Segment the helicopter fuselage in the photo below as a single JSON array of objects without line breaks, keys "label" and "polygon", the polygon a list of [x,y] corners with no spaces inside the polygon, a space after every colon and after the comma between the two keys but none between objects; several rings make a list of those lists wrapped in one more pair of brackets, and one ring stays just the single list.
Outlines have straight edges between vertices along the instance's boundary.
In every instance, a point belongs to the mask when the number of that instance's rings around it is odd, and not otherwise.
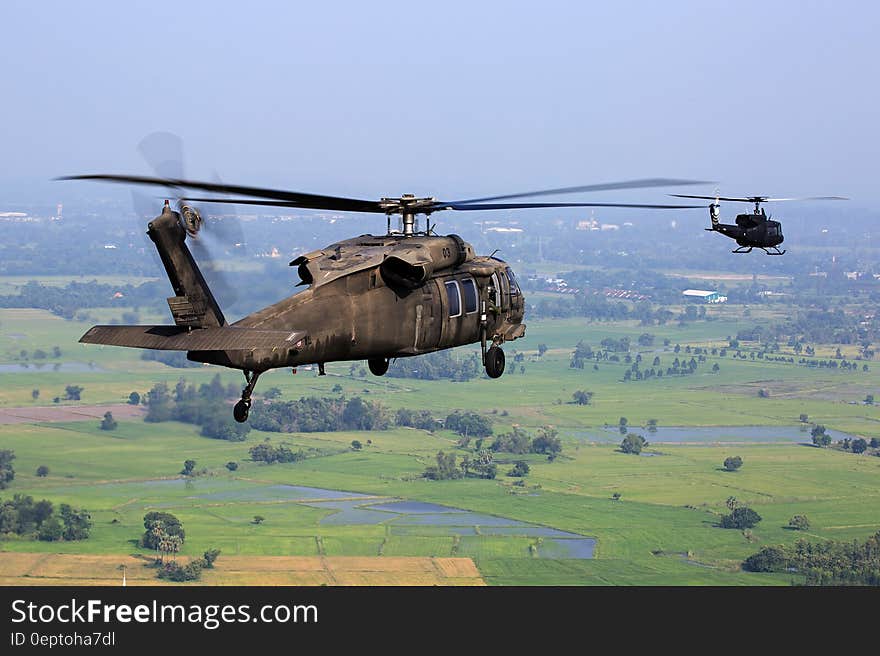
[{"label": "helicopter fuselage", "polygon": [[753,248],[768,249],[774,249],[778,251],[778,247],[784,240],[780,222],[768,219],[762,209],[760,212],[740,214],[736,217],[734,224],[719,223],[710,206],[710,218],[712,218],[712,227],[706,230],[718,232],[736,241],[739,247],[735,252],[747,252]]},{"label": "helicopter fuselage", "polygon": [[257,349],[241,351],[189,351],[189,359],[257,372],[275,368],[337,361],[387,359],[411,356],[483,341],[497,345],[524,335],[524,298],[511,268],[503,261],[493,257],[474,255],[472,247],[457,236],[420,235],[411,237],[362,235],[297,258],[291,264],[298,267],[300,278],[309,288],[250,315],[231,325],[256,330],[297,330],[306,335],[288,349]]}]

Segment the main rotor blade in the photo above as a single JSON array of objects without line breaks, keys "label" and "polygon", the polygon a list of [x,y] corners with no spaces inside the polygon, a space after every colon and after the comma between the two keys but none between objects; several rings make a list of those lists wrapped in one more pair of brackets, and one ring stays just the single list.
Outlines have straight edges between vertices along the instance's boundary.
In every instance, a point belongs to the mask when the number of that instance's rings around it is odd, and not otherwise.
[{"label": "main rotor blade", "polygon": [[512,209],[549,208],[580,207],[600,207],[623,208],[656,209],[704,209],[703,205],[669,205],[647,204],[628,204],[595,202],[593,203],[499,203],[477,204],[451,203],[439,203],[432,207],[432,211],[448,209],[459,211],[493,210]]},{"label": "main rotor blade", "polygon": [[832,196],[815,196],[811,197],[802,197],[780,198],[765,198],[763,202],[795,201],[829,200],[850,200],[846,197]]},{"label": "main rotor blade", "polygon": [[156,175],[163,178],[180,179],[185,178],[183,159],[184,161],[184,152],[183,141],[179,136],[169,132],[153,132],[144,137],[137,146],[138,151]]},{"label": "main rotor blade", "polygon": [[252,187],[194,181],[172,178],[156,178],[145,176],[105,174],[90,174],[88,175],[66,176],[57,179],[62,180],[89,180],[119,183],[148,185],[177,188],[187,188],[218,193],[222,193],[285,201],[285,203],[294,203],[301,208],[382,213],[386,211],[379,202],[338,197]]},{"label": "main rotor blade", "polygon": [[776,198],[760,196],[750,197],[733,197],[692,195],[678,194],[668,194],[674,197],[725,201],[734,202],[745,202],[749,203],[764,202],[797,201],[822,200],[850,200],[846,197],[832,196],[822,196],[790,198]]},{"label": "main rotor blade", "polygon": [[197,197],[183,196],[181,200],[200,203],[236,204],[247,205],[287,207],[304,208],[306,207],[297,202],[285,201],[260,200],[254,199],[233,199],[227,198],[223,199],[217,198]]},{"label": "main rotor blade", "polygon": [[488,201],[540,196],[612,190],[631,189],[667,186],[706,184],[711,183],[704,181],[657,178],[643,179],[560,188],[534,191],[487,197],[453,201],[458,204],[467,204]]}]

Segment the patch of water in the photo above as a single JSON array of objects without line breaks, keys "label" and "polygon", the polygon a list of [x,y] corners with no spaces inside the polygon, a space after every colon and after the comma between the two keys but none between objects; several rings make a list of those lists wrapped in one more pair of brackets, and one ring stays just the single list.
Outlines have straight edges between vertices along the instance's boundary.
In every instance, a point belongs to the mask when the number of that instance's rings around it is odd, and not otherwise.
[{"label": "patch of water", "polygon": [[358,493],[283,484],[249,488],[228,490],[206,494],[196,495],[189,497],[195,499],[216,500],[279,501],[312,500],[325,499],[329,500],[338,499],[350,499],[369,498],[369,495]]},{"label": "patch of water", "polygon": [[594,552],[596,540],[591,538],[580,538],[576,539],[545,539],[538,547],[538,556],[541,558],[558,559],[592,559]]},{"label": "patch of water", "polygon": [[511,535],[529,537],[549,537],[572,538],[582,538],[583,536],[553,528],[525,525],[521,527],[505,526],[480,526],[480,535]]},{"label": "patch of water", "polygon": [[421,525],[456,526],[523,526],[527,524],[516,520],[470,512],[464,511],[456,513],[402,515],[392,521],[396,524]]},{"label": "patch of water", "polygon": [[[784,426],[691,426],[687,427],[659,426],[654,432],[640,427],[629,427],[628,431],[640,434],[650,443],[667,443],[672,444],[726,442],[755,442],[760,443],[783,442],[811,442],[808,425],[806,431],[802,431],[802,425]],[[572,437],[593,441],[609,443],[618,443],[623,437],[616,426],[569,432]],[[835,441],[855,436],[831,429],[825,430]]]},{"label": "patch of water", "polygon": [[337,511],[321,519],[320,524],[325,525],[365,525],[380,524],[388,521],[397,515],[371,510],[369,506],[364,506],[363,501],[357,500],[348,500],[346,501],[316,501],[302,504],[311,507]]},{"label": "patch of water", "polygon": [[442,513],[460,513],[465,511],[455,508],[424,502],[403,500],[370,505],[371,509],[397,513],[413,514]]}]

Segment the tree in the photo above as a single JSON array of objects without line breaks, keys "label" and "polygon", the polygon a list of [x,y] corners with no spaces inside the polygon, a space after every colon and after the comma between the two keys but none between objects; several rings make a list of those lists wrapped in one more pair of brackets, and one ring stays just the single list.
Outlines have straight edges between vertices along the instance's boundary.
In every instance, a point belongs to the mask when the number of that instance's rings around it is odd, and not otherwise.
[{"label": "tree", "polygon": [[868,405],[873,405],[874,403],[874,395],[872,394],[867,394],[865,398],[864,403]]},{"label": "tree", "polygon": [[731,513],[727,515],[723,515],[720,524],[722,528],[747,529],[752,528],[760,522],[762,518],[757,512],[745,506],[739,506],[733,509]]},{"label": "tree", "polygon": [[793,530],[807,530],[811,527],[809,520],[805,515],[796,515],[791,518],[789,522],[788,527]]},{"label": "tree", "polygon": [[36,401],[39,397],[40,395],[40,391],[37,387],[32,390],[32,400]]},{"label": "tree", "polygon": [[69,504],[61,504],[60,509],[61,518],[64,525],[64,531],[63,536],[66,541],[83,540],[88,538],[92,526],[91,515],[84,509],[80,510],[72,508]]},{"label": "tree", "polygon": [[648,443],[642,436],[634,433],[627,433],[620,445],[620,449],[623,453],[630,454],[640,454],[642,450]]},{"label": "tree", "polygon": [[82,386],[74,385],[66,385],[64,399],[77,401],[81,400],[81,394],[84,389]]},{"label": "tree", "polygon": [[733,496],[729,496],[725,503],[726,507],[732,512],[739,504],[738,500]]},{"label": "tree", "polygon": [[231,461],[226,463],[225,467],[231,472],[236,471],[238,468],[238,463],[234,461]]},{"label": "tree", "polygon": [[766,388],[762,388],[758,390],[758,397],[761,398],[769,398],[770,394],[768,390]]},{"label": "tree", "polygon": [[221,553],[221,549],[213,548],[204,552],[202,560],[203,567],[209,569],[213,569],[213,564]]},{"label": "tree", "polygon": [[236,422],[225,413],[213,413],[202,418],[200,435],[207,437],[236,442],[244,441],[251,428],[250,424]]},{"label": "tree", "polygon": [[811,433],[813,444],[819,447],[828,447],[831,443],[831,436],[827,434],[824,425],[815,425],[811,431]]},{"label": "tree", "polygon": [[774,546],[762,547],[759,552],[748,557],[743,563],[743,569],[752,572],[769,572],[780,571],[784,569],[788,561],[785,553],[782,547]]},{"label": "tree", "polygon": [[807,423],[808,421],[808,415],[805,413],[801,413],[799,417],[799,421],[802,423]]},{"label": "tree", "polygon": [[15,458],[15,453],[11,450],[0,450],[0,489],[6,489],[14,478],[15,474],[12,462]]},{"label": "tree", "polygon": [[59,541],[63,536],[64,530],[62,525],[58,518],[53,516],[42,522],[37,537],[40,541]]},{"label": "tree", "polygon": [[860,454],[866,451],[868,444],[866,440],[862,438],[856,438],[851,441],[850,447],[851,451],[855,454]]},{"label": "tree", "polygon": [[140,395],[136,390],[130,393],[128,400],[128,404],[136,406],[140,404],[141,400]]},{"label": "tree", "polygon": [[617,501],[622,497],[620,496],[622,496],[620,492],[614,492],[612,495],[612,500]]},{"label": "tree", "polygon": [[113,417],[112,412],[107,411],[104,415],[100,425],[101,430],[110,431],[115,430],[118,425],[117,421]]},{"label": "tree", "polygon": [[351,445],[352,449],[356,451],[357,451],[361,450],[363,445],[362,444],[359,440],[352,440]]},{"label": "tree", "polygon": [[148,422],[162,422],[171,420],[171,414],[170,397],[167,384],[163,382],[155,385],[151,389],[147,394],[147,404],[148,410],[144,420]]},{"label": "tree", "polygon": [[732,472],[738,470],[742,466],[743,462],[742,458],[739,456],[733,456],[725,459],[723,465],[725,470]]},{"label": "tree", "polygon": [[548,346],[544,343],[540,343],[537,347],[538,356],[541,357],[547,352],[548,348]]},{"label": "tree", "polygon": [[46,477],[49,473],[49,467],[45,465],[40,465],[36,470],[36,476],[41,477]]},{"label": "tree", "polygon": [[507,476],[514,477],[524,477],[529,473],[530,469],[529,465],[524,461],[516,461],[513,468],[507,472]]},{"label": "tree", "polygon": [[720,367],[718,363],[716,362],[717,363],[713,363],[712,370],[713,373],[717,373],[720,371]]},{"label": "tree", "polygon": [[180,473],[185,476],[192,476],[194,468],[196,464],[195,460],[189,459],[185,460],[183,469]]},{"label": "tree", "polygon": [[146,530],[141,539],[141,543],[146,548],[159,550],[159,539],[162,535],[171,536],[178,536],[182,542],[185,541],[185,531],[177,517],[170,513],[155,511],[147,513],[144,517],[144,526]]},{"label": "tree", "polygon": [[593,394],[592,392],[588,392],[583,390],[578,390],[573,393],[572,397],[574,402],[579,405],[586,405],[590,404]]},{"label": "tree", "polygon": [[425,470],[423,476],[431,480],[444,480],[461,478],[463,474],[456,465],[456,459],[453,453],[446,454],[441,449],[436,456],[436,465],[429,465]]},{"label": "tree", "polygon": [[457,411],[448,415],[444,423],[444,427],[463,436],[478,437],[487,437],[493,433],[493,431],[490,420],[483,416],[473,412],[461,412]]},{"label": "tree", "polygon": [[270,400],[276,399],[282,395],[281,389],[277,387],[271,387],[264,392],[263,395],[264,398]]},{"label": "tree", "polygon": [[262,524],[265,520],[264,516],[258,515],[254,515],[252,522],[253,524],[258,525]]},{"label": "tree", "polygon": [[545,426],[539,429],[538,434],[532,441],[530,449],[532,453],[547,455],[549,460],[553,461],[562,450],[562,443],[558,436],[558,431],[553,427]]}]

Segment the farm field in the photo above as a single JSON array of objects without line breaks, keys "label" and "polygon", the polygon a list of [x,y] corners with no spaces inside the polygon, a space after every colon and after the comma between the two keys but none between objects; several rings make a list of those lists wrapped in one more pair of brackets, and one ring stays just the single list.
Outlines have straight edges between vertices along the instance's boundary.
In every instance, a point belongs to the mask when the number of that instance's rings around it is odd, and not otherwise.
[{"label": "farm field", "polygon": [[[390,408],[428,409],[439,419],[454,409],[477,411],[492,420],[495,434],[520,426],[531,431],[548,424],[557,428],[565,450],[553,463],[538,455],[521,456],[532,468],[522,487],[512,485],[502,453],[497,480],[428,481],[420,476],[439,450],[465,455],[452,432],[394,428],[388,431],[284,434],[251,431],[243,443],[203,438],[195,426],[173,422],[151,424],[120,414],[115,431],[100,431],[98,419],[39,411],[124,403],[131,391],[145,392],[159,381],[206,383],[219,372],[224,383],[242,384],[238,374],[212,367],[178,369],[140,359],[139,351],[80,345],[76,341],[91,323],[63,320],[41,310],[0,310],[0,411],[25,419],[0,426],[0,449],[14,450],[16,478],[0,499],[21,493],[89,509],[95,522],[90,539],[80,542],[0,541],[0,563],[37,558],[36,554],[140,560],[150,554],[137,547],[146,511],[161,510],[178,515],[188,534],[179,558],[198,557],[206,548],[221,548],[216,572],[205,574],[207,583],[334,583],[327,571],[297,579],[294,566],[257,572],[262,558],[361,559],[392,577],[395,559],[471,559],[478,574],[446,577],[443,582],[500,585],[789,585],[792,577],[741,572],[740,561],[764,545],[807,539],[862,539],[880,530],[880,458],[811,447],[799,415],[851,436],[880,437],[880,410],[861,401],[880,387],[880,370],[840,371],[766,361],[707,355],[696,374],[622,383],[627,365],[605,361],[576,370],[568,364],[578,340],[597,346],[603,338],[654,334],[654,345],[636,348],[648,364],[657,356],[665,367],[676,357],[691,359],[684,349],[723,346],[744,320],[728,307],[709,309],[710,321],[646,328],[633,322],[588,323],[581,319],[529,322],[527,337],[508,346],[508,372],[501,379],[458,382],[362,376],[347,363],[328,364],[326,378],[309,369],[266,373],[256,392],[277,386],[287,399],[305,396],[361,396]],[[248,460],[248,448],[267,439],[322,454],[297,463],[266,465]],[[716,526],[730,495],[753,508],[764,518],[749,534]],[[643,457],[619,453],[614,430],[621,416],[651,443]],[[397,516],[381,506],[403,500],[437,504],[458,511]],[[58,345],[62,356],[23,369],[20,354]],[[720,427],[717,434],[680,440],[666,437],[674,427]],[[377,576],[336,577],[335,583],[407,583]],[[72,383],[83,387],[81,402],[51,400]],[[807,514],[813,527],[804,533],[785,529],[794,514]],[[0,574],[2,584],[19,583],[23,569],[9,565]],[[334,494],[316,499],[292,496],[290,488],[317,489]],[[178,475],[185,459],[195,460],[200,474],[184,481]],[[576,389],[594,393],[590,406],[570,403]],[[745,462],[738,472],[723,471],[722,462],[734,454]],[[656,441],[645,427],[652,418],[662,426]],[[50,467],[46,478],[33,474],[40,464]],[[352,439],[366,444],[360,452],[351,449]],[[547,353],[538,358],[537,344],[547,344]],[[574,547],[590,540],[589,554]],[[100,320],[119,318],[108,308]],[[230,460],[240,465],[234,473],[225,468]],[[755,438],[764,426],[771,437]],[[831,354],[839,345],[820,345]],[[308,573],[307,560],[294,560]]]}]

